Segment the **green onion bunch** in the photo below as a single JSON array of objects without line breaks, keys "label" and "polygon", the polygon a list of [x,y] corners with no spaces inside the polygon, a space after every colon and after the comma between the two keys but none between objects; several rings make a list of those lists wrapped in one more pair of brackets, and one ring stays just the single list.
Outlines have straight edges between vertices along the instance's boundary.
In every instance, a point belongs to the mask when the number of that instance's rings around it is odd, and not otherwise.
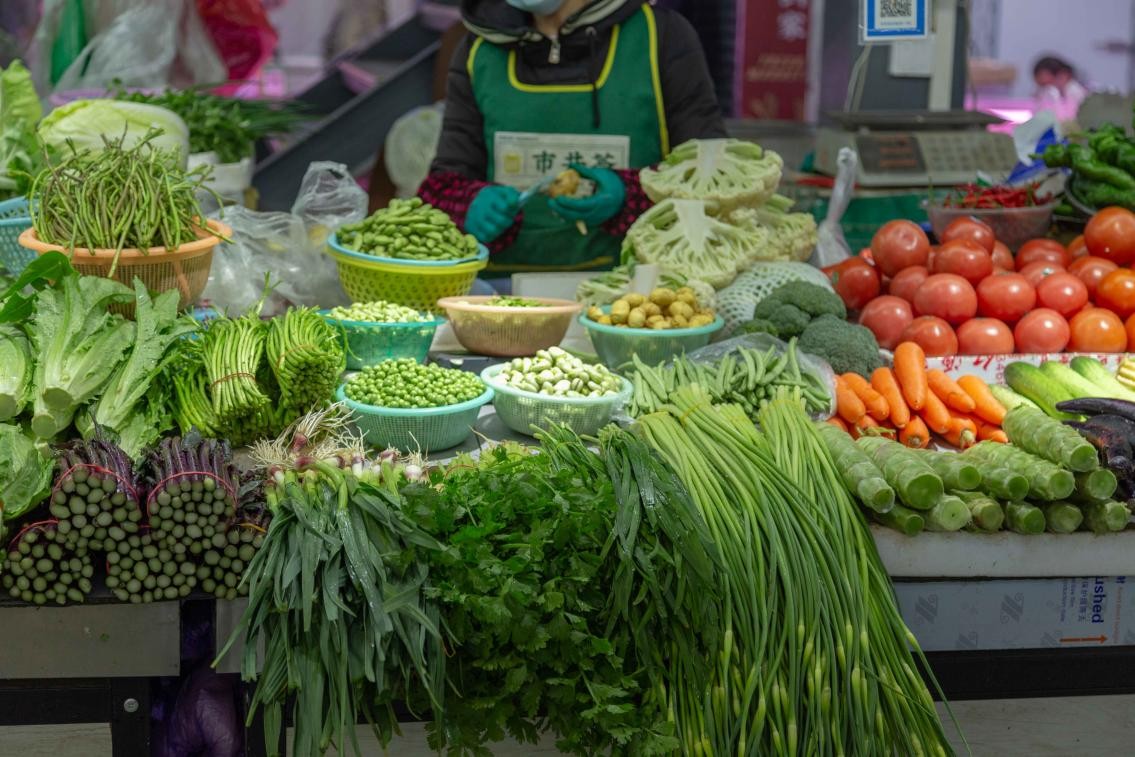
[{"label": "green onion bunch", "polygon": [[[104,147],[99,151],[74,149],[50,162],[34,181],[30,192],[32,224],[40,241],[64,246],[71,250],[79,248],[114,250],[118,253],[127,248],[144,250],[157,247],[172,250],[201,237],[203,216],[197,193],[204,191],[209,168],[203,167],[187,172],[179,167],[177,157],[151,145],[161,131],[155,129],[127,148],[125,137],[103,137]],[[117,254],[109,274],[113,275],[118,263]]]},{"label": "green onion bunch", "polygon": [[49,505],[50,514],[57,520],[56,530],[71,545],[83,550],[110,550],[129,535],[138,533],[143,516],[139,501],[137,477],[132,463],[122,450],[108,441],[98,437],[92,440],[76,442],[59,451],[57,465],[59,472]]},{"label": "green onion bunch", "polygon": [[301,413],[323,405],[333,396],[346,365],[346,355],[339,333],[312,308],[295,308],[269,322],[267,327],[266,352],[267,361],[279,388],[279,395],[283,406]]},{"label": "green onion bunch", "polygon": [[62,605],[68,602],[82,603],[92,590],[93,565],[87,548],[76,547],[66,535],[60,533],[54,523],[44,522],[29,526],[12,540],[8,548],[1,581],[4,589],[13,597],[37,605],[52,603]]}]

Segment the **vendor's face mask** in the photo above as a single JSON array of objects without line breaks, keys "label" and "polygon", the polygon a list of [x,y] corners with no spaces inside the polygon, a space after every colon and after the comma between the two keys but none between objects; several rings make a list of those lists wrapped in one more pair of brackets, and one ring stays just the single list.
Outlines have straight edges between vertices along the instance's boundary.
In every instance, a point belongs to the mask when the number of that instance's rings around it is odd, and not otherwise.
[{"label": "vendor's face mask", "polygon": [[556,12],[563,4],[564,0],[506,0],[507,4],[523,11],[526,11],[538,15],[548,15]]}]

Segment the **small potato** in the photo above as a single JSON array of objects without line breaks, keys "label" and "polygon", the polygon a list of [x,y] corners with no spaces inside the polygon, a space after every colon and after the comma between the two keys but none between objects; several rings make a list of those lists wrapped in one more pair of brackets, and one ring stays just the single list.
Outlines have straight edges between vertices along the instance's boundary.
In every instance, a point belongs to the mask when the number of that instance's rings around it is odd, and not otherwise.
[{"label": "small potato", "polygon": [[662,318],[650,326],[651,329],[660,330],[664,330],[672,328],[671,320]]},{"label": "small potato", "polygon": [[661,322],[666,320],[664,316],[660,315],[655,315],[649,317],[646,322],[646,326],[650,328],[654,328],[654,324]]},{"label": "small potato", "polygon": [[676,296],[675,291],[660,287],[655,289],[651,292],[649,300],[663,307],[667,306],[675,300]]},{"label": "small potato", "polygon": [[677,299],[675,302],[671,303],[668,309],[669,314],[672,318],[676,316],[680,316],[686,319],[694,315],[694,308],[687,303]]},{"label": "small potato", "polygon": [[601,318],[605,316],[601,308],[594,306],[590,306],[587,311],[587,317],[592,320],[596,321],[600,321]]},{"label": "small potato", "polygon": [[598,318],[594,319],[598,323],[606,325],[612,325],[612,321],[610,316],[605,314],[601,314]]},{"label": "small potato", "polygon": [[622,299],[626,301],[632,308],[640,306],[646,301],[646,297],[642,294],[638,293],[629,293],[631,294],[624,295]]},{"label": "small potato", "polygon": [[687,295],[696,296],[695,292],[691,287],[687,286],[682,286],[676,290],[676,294],[680,296],[683,295]]},{"label": "small potato", "polygon": [[642,328],[646,321],[647,317],[641,308],[635,307],[629,313],[627,319],[627,325],[632,328]]},{"label": "small potato", "polygon": [[688,327],[697,327],[709,325],[714,322],[714,316],[703,313],[698,313],[688,320]]},{"label": "small potato", "polygon": [[620,313],[624,315],[630,312],[631,306],[625,299],[621,298],[613,303],[611,307],[611,313],[613,314]]},{"label": "small potato", "polygon": [[672,324],[674,328],[684,328],[688,326],[688,320],[685,315],[678,314],[676,315],[672,315],[670,319]]},{"label": "small potato", "polygon": [[648,302],[641,306],[648,317],[662,314],[661,308],[656,303]]},{"label": "small potato", "polygon": [[691,292],[684,292],[678,294],[676,298],[679,301],[687,304],[696,309],[698,306],[697,296]]}]

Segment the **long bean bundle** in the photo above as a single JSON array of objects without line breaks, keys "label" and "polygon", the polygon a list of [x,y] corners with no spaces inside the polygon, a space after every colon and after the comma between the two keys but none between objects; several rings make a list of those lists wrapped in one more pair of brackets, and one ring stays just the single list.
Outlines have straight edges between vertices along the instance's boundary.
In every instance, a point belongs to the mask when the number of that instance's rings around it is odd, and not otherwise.
[{"label": "long bean bundle", "polygon": [[763,412],[761,418],[780,428],[773,440],[758,433],[739,405],[715,406],[700,387],[677,388],[665,410],[641,417],[637,429],[673,466],[693,496],[723,557],[725,567],[724,634],[709,686],[699,688],[678,677],[670,683],[669,698],[684,751],[689,754],[947,754],[950,749],[907,647],[913,640],[900,621],[887,578],[873,552],[861,518],[825,448],[800,406]]},{"label": "long bean bundle", "polygon": [[[40,240],[69,248],[108,249],[120,253],[124,248],[146,249],[161,247],[170,250],[199,238],[204,232],[201,225],[204,216],[198,198],[208,176],[208,166],[187,172],[179,168],[176,156],[156,148],[151,144],[161,131],[152,131],[127,148],[125,137],[103,137],[105,147],[98,151],[70,149],[69,153],[54,161],[34,180],[30,193],[32,223]],[[119,261],[117,254],[108,275],[113,275]]]},{"label": "long bean bundle", "polygon": [[265,348],[269,366],[277,381],[283,405],[301,412],[325,405],[333,396],[340,377],[346,366],[346,357],[339,334],[312,308],[291,309],[268,324]]}]

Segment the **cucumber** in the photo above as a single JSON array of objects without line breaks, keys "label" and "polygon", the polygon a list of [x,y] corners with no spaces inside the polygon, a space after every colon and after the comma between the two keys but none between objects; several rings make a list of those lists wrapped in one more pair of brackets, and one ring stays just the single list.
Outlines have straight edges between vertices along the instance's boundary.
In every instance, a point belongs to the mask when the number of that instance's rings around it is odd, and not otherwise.
[{"label": "cucumber", "polygon": [[1100,387],[1074,370],[1070,366],[1060,362],[1047,361],[1040,366],[1042,372],[1065,387],[1075,397],[1096,397],[1107,396]]},{"label": "cucumber", "polygon": [[1090,381],[1099,388],[1100,396],[1135,401],[1135,392],[1118,381],[1115,374],[1096,359],[1084,356],[1076,356],[1070,362],[1070,366],[1073,371]]},{"label": "cucumber", "polygon": [[995,385],[990,385],[990,391],[999,402],[1008,410],[1022,405],[1039,410],[1040,408],[1035,402],[1019,394],[1004,384],[997,384]]},{"label": "cucumber", "polygon": [[1060,382],[1035,366],[1028,363],[1018,361],[1009,364],[1005,369],[1005,380],[1012,390],[1032,401],[1047,415],[1062,420],[1075,420],[1075,416],[1063,413],[1056,409],[1056,403],[1077,397]]}]

